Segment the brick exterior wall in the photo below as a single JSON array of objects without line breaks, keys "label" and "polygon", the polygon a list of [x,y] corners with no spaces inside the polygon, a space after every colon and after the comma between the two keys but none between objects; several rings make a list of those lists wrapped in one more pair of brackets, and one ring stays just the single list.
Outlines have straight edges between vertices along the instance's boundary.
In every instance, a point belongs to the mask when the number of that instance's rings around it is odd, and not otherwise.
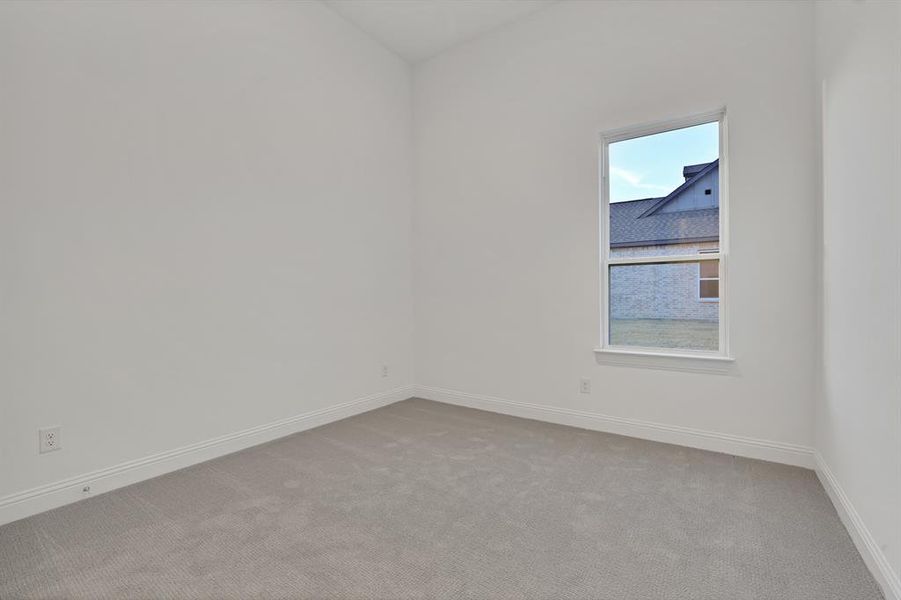
[{"label": "brick exterior wall", "polygon": [[[718,321],[720,303],[699,300],[699,263],[675,263],[666,264],[614,266],[610,267],[610,318],[615,319],[687,319],[709,321]],[[611,257],[636,256],[687,255],[696,254],[702,249],[714,249],[718,247],[717,241],[700,243],[611,249]]]}]

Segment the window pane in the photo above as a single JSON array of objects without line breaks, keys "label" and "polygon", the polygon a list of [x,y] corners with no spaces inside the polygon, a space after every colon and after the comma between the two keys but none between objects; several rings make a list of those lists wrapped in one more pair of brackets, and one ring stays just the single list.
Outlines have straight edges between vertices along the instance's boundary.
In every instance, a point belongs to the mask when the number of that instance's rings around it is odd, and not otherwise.
[{"label": "window pane", "polygon": [[[634,265],[617,265],[609,267],[610,290],[609,295],[609,344],[616,346],[632,346],[654,348],[677,348],[712,351],[718,350],[719,330],[719,306],[717,302],[702,301],[699,297],[699,262],[661,263]],[[718,281],[711,281],[715,285],[718,289]]]},{"label": "window pane", "polygon": [[717,249],[719,245],[719,122],[713,122],[612,143],[609,148],[609,255],[613,257],[634,256],[690,255]]},{"label": "window pane", "polygon": [[719,299],[719,281],[715,279],[713,280],[700,280],[699,293],[702,299]]},{"label": "window pane", "polygon": [[700,277],[705,279],[710,278],[718,278],[718,265],[719,261],[702,261],[700,264]]}]

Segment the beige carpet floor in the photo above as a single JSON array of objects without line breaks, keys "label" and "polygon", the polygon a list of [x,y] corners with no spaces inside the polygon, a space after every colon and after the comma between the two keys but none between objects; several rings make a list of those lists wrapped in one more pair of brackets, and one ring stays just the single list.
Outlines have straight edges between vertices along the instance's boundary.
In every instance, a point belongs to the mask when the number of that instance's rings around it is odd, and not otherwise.
[{"label": "beige carpet floor", "polygon": [[812,471],[412,399],[0,527],[0,598],[399,598],[523,598],[621,600],[868,600],[882,597]]}]

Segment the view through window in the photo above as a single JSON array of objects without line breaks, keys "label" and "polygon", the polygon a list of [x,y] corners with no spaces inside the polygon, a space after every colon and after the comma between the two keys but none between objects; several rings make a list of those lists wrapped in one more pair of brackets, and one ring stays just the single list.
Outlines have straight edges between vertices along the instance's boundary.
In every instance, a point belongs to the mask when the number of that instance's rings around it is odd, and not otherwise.
[{"label": "view through window", "polygon": [[694,352],[715,353],[720,351],[721,289],[720,258],[720,124],[719,120],[653,134],[606,142],[607,170],[607,247],[603,253],[606,297],[605,324],[606,346],[652,349],[682,349]]}]

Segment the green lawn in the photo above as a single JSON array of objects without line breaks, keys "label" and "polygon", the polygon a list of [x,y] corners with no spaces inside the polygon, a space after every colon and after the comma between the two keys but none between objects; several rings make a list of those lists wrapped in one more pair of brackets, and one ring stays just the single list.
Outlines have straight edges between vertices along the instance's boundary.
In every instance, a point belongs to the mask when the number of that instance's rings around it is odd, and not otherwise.
[{"label": "green lawn", "polygon": [[717,351],[719,331],[717,321],[652,319],[637,319],[631,320],[611,319],[610,324],[610,345],[627,346],[637,346],[663,348],[676,348]]}]

